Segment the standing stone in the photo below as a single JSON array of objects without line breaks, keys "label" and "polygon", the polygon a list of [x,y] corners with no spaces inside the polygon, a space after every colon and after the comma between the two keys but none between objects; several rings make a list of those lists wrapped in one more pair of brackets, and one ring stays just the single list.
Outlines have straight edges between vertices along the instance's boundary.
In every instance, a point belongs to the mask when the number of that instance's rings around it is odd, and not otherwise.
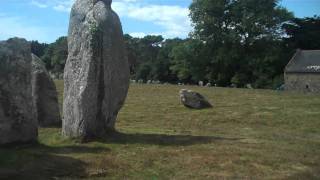
[{"label": "standing stone", "polygon": [[36,141],[38,129],[35,110],[32,98],[31,75],[31,60],[32,62],[30,45],[26,40],[15,38],[0,42],[0,144],[6,144],[22,142],[22,143]]},{"label": "standing stone", "polygon": [[58,94],[54,82],[46,69],[44,64],[36,55],[32,54],[32,94],[35,106],[36,106],[38,125],[41,127],[47,127],[60,126],[61,124],[60,111],[59,113]]},{"label": "standing stone", "polygon": [[198,85],[202,87],[204,84],[204,82],[203,81],[199,81],[198,84]]},{"label": "standing stone", "polygon": [[63,123],[63,135],[70,137],[78,137],[82,138],[99,137],[103,135],[109,130],[114,130],[118,112],[123,105],[128,92],[129,82],[129,67],[125,50],[125,46],[121,24],[118,16],[111,8],[111,0],[76,0],[71,11],[68,39],[68,45],[69,53],[64,75],[64,103],[63,112],[64,116]]},{"label": "standing stone", "polygon": [[202,95],[196,92],[189,90],[183,89],[181,90],[180,91],[180,98],[183,105],[189,108],[195,109],[199,109],[210,108],[213,106],[209,103],[209,101],[205,99]]}]

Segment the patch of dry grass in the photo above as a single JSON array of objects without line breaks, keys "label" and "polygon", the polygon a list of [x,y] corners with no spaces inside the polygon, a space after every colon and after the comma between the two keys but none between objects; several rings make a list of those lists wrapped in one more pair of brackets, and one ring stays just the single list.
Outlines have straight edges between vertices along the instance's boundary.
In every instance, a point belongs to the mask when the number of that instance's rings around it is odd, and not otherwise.
[{"label": "patch of dry grass", "polygon": [[[40,129],[39,144],[34,145],[6,148],[0,148],[0,179],[6,177],[12,179],[29,178],[86,179],[147,179],[320,179],[320,96],[264,90],[233,89],[219,88],[205,88],[190,86],[185,87],[168,85],[132,85],[125,106],[120,113],[117,124],[118,133],[108,138],[85,144],[80,144],[74,141],[61,138],[59,129]],[[180,104],[178,93],[181,88],[188,88],[199,92],[206,96],[214,105],[214,109],[196,110],[187,109]],[[63,81],[57,81],[57,86],[62,102]]]}]

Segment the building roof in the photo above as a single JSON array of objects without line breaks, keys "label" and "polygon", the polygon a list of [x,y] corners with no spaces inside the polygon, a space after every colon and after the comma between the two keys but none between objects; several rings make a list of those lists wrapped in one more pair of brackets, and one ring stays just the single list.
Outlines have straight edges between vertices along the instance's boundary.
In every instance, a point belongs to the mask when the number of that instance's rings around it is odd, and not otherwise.
[{"label": "building roof", "polygon": [[286,67],[285,70],[285,72],[290,73],[320,73],[320,50],[297,50],[297,51]]}]

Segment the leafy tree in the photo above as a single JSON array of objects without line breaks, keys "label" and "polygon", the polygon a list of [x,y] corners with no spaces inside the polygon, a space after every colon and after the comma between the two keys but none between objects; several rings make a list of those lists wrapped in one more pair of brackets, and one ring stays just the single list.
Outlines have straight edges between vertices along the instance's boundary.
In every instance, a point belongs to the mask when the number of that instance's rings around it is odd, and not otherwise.
[{"label": "leafy tree", "polygon": [[[204,43],[204,48],[208,50],[204,51],[208,60],[207,65],[209,69],[207,77],[211,82],[215,82],[220,85],[225,86],[234,82],[239,86],[243,86],[248,83],[255,83],[260,79],[270,79],[274,76],[273,67],[281,56],[282,51],[270,58],[268,56],[274,52],[274,48],[270,48],[269,44],[278,45],[284,33],[281,29],[281,25],[288,20],[292,19],[293,15],[283,8],[278,6],[278,0],[194,0],[190,7],[190,16],[194,25],[194,30],[192,37],[206,43]],[[256,87],[261,87],[266,85],[256,84]],[[272,72],[266,71],[266,67]]]},{"label": "leafy tree", "polygon": [[136,74],[136,79],[141,79],[145,81],[150,80],[148,79],[152,79],[151,74],[152,69],[152,65],[148,62],[144,62],[146,63],[143,63],[138,66],[138,70]]},{"label": "leafy tree", "polygon": [[207,57],[205,57],[206,53],[202,51],[206,49],[203,49],[204,45],[202,41],[192,39],[188,39],[183,43],[173,48],[171,55],[172,59],[172,63],[171,70],[176,73],[180,81],[187,82],[191,82],[195,83],[201,80],[205,80],[206,79],[207,69]]},{"label": "leafy tree", "polygon": [[47,69],[53,72],[59,73],[63,73],[66,60],[67,60],[68,52],[67,37],[60,37],[54,43],[50,44],[48,48],[46,49],[44,54],[41,58],[45,63]]},{"label": "leafy tree", "polygon": [[31,46],[31,52],[39,57],[43,56],[45,52],[45,51],[48,47],[49,45],[45,43],[40,43],[37,41],[32,41],[30,42]]},{"label": "leafy tree", "polygon": [[320,16],[316,16],[311,18],[310,17],[299,19],[301,18],[296,18],[294,19],[289,23],[284,24],[283,27],[288,35],[287,41],[294,47],[292,48],[297,48],[310,50],[315,49],[320,49]]},{"label": "leafy tree", "polygon": [[135,69],[137,64],[137,56],[138,52],[136,48],[137,46],[137,38],[134,38],[128,34],[125,34],[124,37],[126,48],[128,56],[128,61],[130,66],[130,70],[131,74],[133,74],[135,73]]},{"label": "leafy tree", "polygon": [[133,74],[133,78],[138,79],[148,80],[149,79],[154,79],[158,78],[157,69],[156,70],[157,66],[156,67],[157,61],[157,57],[162,45],[163,40],[164,40],[162,36],[146,36],[143,38],[134,38],[129,35],[125,35],[125,40],[128,52],[129,57],[129,61],[131,65],[131,71]]},{"label": "leafy tree", "polygon": [[172,62],[171,52],[172,52],[174,48],[183,42],[184,41],[178,38],[174,38],[176,39],[168,39],[164,41],[161,45],[161,48],[158,53],[156,62],[154,63],[153,74],[154,74],[153,78],[164,82],[175,82],[178,80],[175,73],[170,69]]}]

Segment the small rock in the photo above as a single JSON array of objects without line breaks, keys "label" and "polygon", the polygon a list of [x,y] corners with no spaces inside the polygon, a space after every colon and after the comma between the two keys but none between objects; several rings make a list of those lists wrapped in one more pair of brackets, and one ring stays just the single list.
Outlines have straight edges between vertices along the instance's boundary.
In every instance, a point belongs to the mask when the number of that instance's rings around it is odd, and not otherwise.
[{"label": "small rock", "polygon": [[252,85],[251,84],[247,84],[246,87],[248,89],[253,89]]},{"label": "small rock", "polygon": [[199,109],[210,108],[213,106],[209,103],[209,101],[205,99],[202,95],[196,92],[189,90],[185,89],[181,89],[183,90],[180,90],[180,98],[183,105],[189,108],[195,109]]}]

